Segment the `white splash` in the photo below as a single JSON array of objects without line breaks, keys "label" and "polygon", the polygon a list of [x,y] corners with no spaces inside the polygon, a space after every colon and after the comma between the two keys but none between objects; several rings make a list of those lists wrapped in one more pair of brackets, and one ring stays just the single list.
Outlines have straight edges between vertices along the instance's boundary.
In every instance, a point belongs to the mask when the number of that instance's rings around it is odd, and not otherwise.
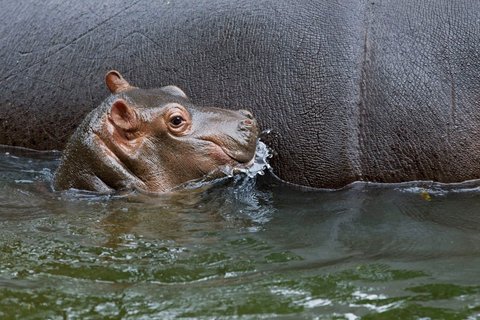
[{"label": "white splash", "polygon": [[272,156],[271,152],[267,145],[260,140],[257,141],[255,154],[252,165],[247,167],[231,167],[227,166],[220,169],[226,175],[230,177],[238,173],[242,173],[246,174],[249,178],[253,178],[257,175],[263,175],[265,172],[265,170],[269,170],[271,167],[268,162],[268,161]]}]

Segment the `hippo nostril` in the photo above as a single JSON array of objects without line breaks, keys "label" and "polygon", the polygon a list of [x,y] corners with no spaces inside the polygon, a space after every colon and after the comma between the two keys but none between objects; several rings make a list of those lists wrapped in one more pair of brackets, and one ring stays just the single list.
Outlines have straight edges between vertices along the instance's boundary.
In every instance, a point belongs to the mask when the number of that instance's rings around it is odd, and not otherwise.
[{"label": "hippo nostril", "polygon": [[239,112],[239,113],[246,117],[250,119],[253,119],[253,114],[247,110],[241,109],[237,111]]},{"label": "hippo nostril", "polygon": [[242,120],[241,123],[246,126],[251,126],[253,125],[253,121],[249,119],[244,119],[246,120]]}]

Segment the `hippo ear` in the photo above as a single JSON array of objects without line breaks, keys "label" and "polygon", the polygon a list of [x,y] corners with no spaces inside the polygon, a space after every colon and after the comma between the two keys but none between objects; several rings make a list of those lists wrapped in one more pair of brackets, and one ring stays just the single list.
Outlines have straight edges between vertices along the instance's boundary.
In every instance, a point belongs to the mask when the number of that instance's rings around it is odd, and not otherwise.
[{"label": "hippo ear", "polygon": [[117,93],[125,91],[134,87],[129,84],[122,76],[119,72],[115,70],[111,70],[106,74],[105,79],[106,84],[109,89],[112,93]]},{"label": "hippo ear", "polygon": [[131,132],[137,130],[139,126],[139,119],[133,107],[129,106],[127,102],[122,99],[118,99],[113,103],[110,111],[109,118],[115,125],[117,127],[125,131]]},{"label": "hippo ear", "polygon": [[173,85],[169,85],[161,88],[162,90],[163,91],[169,94],[189,100],[188,99],[188,98],[184,91],[182,90],[178,87]]}]

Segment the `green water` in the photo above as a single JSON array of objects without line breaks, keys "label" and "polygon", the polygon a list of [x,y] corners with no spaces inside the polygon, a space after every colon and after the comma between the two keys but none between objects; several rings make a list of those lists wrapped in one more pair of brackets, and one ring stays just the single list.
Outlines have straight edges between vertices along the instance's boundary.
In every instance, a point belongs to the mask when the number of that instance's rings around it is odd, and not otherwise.
[{"label": "green water", "polygon": [[219,181],[212,186],[156,197],[134,194],[109,197],[77,192],[57,193],[50,189],[51,174],[57,165],[59,153],[14,152],[0,153],[0,319],[318,319],[480,319],[480,190],[473,184],[451,187],[430,184],[386,186],[356,184],[345,190],[330,192],[306,192],[273,183],[264,179],[232,178]]}]

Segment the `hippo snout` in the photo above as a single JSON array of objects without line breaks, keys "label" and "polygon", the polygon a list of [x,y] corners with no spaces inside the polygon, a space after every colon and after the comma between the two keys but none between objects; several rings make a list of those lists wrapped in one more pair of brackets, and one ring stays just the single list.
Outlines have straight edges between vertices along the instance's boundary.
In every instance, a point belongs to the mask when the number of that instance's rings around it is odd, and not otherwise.
[{"label": "hippo snout", "polygon": [[244,119],[239,121],[237,128],[238,132],[248,141],[253,139],[255,141],[258,135],[258,128],[257,123],[255,119]]},{"label": "hippo snout", "polygon": [[217,109],[223,116],[223,120],[220,125],[215,127],[215,132],[210,131],[210,135],[203,135],[202,139],[210,141],[216,144],[231,158],[237,162],[243,164],[251,162],[254,156],[259,132],[258,125],[252,113],[246,110],[242,109],[235,111],[228,111]]},{"label": "hippo snout", "polygon": [[257,125],[256,121],[253,116],[253,115],[250,111],[242,109],[238,110],[238,112],[243,118],[239,122],[238,130],[243,131],[250,131],[252,135],[256,135],[257,133]]}]

